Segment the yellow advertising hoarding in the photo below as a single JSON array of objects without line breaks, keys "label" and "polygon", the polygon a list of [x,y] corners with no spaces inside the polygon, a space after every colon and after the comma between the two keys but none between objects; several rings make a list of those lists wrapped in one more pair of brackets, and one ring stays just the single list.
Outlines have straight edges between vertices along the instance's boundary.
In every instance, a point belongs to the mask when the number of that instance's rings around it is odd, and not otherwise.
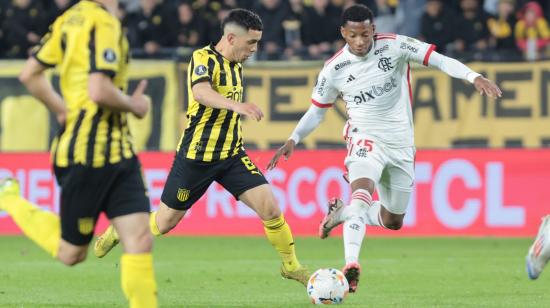
[{"label": "yellow advertising hoarding", "polygon": [[[549,100],[550,62],[532,63],[472,63],[471,67],[496,81],[503,90],[503,97],[495,101],[479,95],[473,86],[463,81],[452,78],[436,70],[414,66],[412,87],[414,103],[416,145],[420,148],[445,148],[471,146],[499,148],[504,147],[531,147],[550,146],[550,105]],[[284,63],[260,63],[244,65],[245,100],[260,105],[266,117],[260,122],[244,120],[243,131],[245,143],[250,148],[268,149],[276,147],[286,140],[302,115],[309,108],[311,91],[322,63],[300,63],[292,64]],[[187,90],[185,86],[187,64],[168,61],[132,61],[130,91],[142,77],[149,80],[148,94],[153,102],[152,112],[143,120],[131,120],[132,131],[138,149],[170,151],[174,150],[184,127]],[[57,128],[55,121],[42,105],[35,101],[17,80],[17,75],[22,66],[22,62],[0,61],[0,151],[46,151]],[[343,144],[342,129],[346,119],[344,103],[339,101],[327,114],[324,122],[303,143],[309,149]],[[54,86],[57,77],[53,75]]]}]

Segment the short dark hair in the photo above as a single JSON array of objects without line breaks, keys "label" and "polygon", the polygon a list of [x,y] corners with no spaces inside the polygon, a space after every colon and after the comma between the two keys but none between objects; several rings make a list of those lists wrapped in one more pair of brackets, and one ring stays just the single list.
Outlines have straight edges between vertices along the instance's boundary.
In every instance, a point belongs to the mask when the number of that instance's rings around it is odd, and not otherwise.
[{"label": "short dark hair", "polygon": [[342,26],[345,26],[348,21],[355,22],[363,22],[369,20],[371,24],[374,22],[374,16],[371,10],[366,6],[361,4],[357,4],[351,6],[344,11],[341,18]]},{"label": "short dark hair", "polygon": [[232,9],[229,13],[226,18],[223,19],[221,26],[223,32],[226,25],[233,23],[243,28],[248,31],[250,29],[259,31],[263,31],[263,24],[259,16],[255,13],[251,11],[244,9]]}]

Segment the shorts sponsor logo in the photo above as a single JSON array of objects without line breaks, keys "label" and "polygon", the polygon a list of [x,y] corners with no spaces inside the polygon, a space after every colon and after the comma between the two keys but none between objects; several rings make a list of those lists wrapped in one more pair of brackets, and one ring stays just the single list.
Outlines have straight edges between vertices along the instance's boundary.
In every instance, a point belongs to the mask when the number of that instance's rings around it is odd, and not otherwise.
[{"label": "shorts sponsor logo", "polygon": [[190,190],[183,188],[179,188],[177,192],[177,199],[182,202],[188,200],[190,194]]},{"label": "shorts sponsor logo", "polygon": [[378,55],[383,53],[383,52],[388,50],[389,48],[389,46],[387,45],[385,45],[381,48],[377,49],[374,51],[374,55]]},{"label": "shorts sponsor logo", "polygon": [[78,221],[78,228],[80,233],[84,235],[88,235],[92,233],[94,229],[94,219],[90,217],[85,217],[83,218],[79,218]]},{"label": "shorts sponsor logo", "polygon": [[367,102],[383,95],[392,91],[393,89],[397,88],[398,84],[396,79],[392,77],[389,81],[385,82],[383,85],[373,86],[364,90],[361,90],[358,94],[353,97],[353,101],[354,101],[356,105]]},{"label": "shorts sponsor logo", "polygon": [[346,66],[350,65],[351,64],[351,60],[346,60],[346,61],[336,64],[334,68],[335,68],[336,71],[345,67]]},{"label": "shorts sponsor logo", "polygon": [[196,75],[200,76],[205,74],[207,72],[207,68],[203,65],[200,65],[196,67],[194,71]]},{"label": "shorts sponsor logo", "polygon": [[418,53],[418,48],[403,42],[402,42],[400,46],[401,49],[408,50],[414,53]]}]

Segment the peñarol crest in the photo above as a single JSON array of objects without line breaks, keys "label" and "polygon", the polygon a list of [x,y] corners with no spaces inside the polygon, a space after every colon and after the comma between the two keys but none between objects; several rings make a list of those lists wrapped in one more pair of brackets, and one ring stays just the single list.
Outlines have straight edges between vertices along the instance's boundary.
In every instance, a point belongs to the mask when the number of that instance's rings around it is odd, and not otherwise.
[{"label": "pe\u00f1arol crest", "polygon": [[190,191],[188,189],[180,188],[179,187],[177,194],[177,199],[182,202],[186,201],[189,197]]}]

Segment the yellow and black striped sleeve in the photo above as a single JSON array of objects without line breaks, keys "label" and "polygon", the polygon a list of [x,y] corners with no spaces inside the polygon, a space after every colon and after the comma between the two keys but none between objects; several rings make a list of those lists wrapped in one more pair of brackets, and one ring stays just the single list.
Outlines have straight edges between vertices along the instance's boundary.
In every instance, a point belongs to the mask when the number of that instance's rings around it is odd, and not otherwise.
[{"label": "yellow and black striped sleeve", "polygon": [[207,81],[212,84],[212,82],[214,79],[214,74],[215,62],[205,49],[199,49],[193,53],[192,58],[189,65],[190,78],[191,82],[191,87],[198,83]]},{"label": "yellow and black striped sleeve", "polygon": [[62,62],[63,54],[63,50],[65,46],[65,38],[64,38],[60,28],[62,21],[59,17],[50,27],[49,32],[44,35],[41,40],[39,44],[33,49],[32,55],[35,59],[43,65],[47,67],[53,67]]},{"label": "yellow and black striped sleeve", "polygon": [[121,32],[120,27],[115,20],[108,20],[107,19],[97,21],[90,34],[89,44],[90,68],[90,73],[97,72],[101,72],[112,78],[115,76],[119,69],[119,61],[124,61],[120,45],[120,40]]}]

